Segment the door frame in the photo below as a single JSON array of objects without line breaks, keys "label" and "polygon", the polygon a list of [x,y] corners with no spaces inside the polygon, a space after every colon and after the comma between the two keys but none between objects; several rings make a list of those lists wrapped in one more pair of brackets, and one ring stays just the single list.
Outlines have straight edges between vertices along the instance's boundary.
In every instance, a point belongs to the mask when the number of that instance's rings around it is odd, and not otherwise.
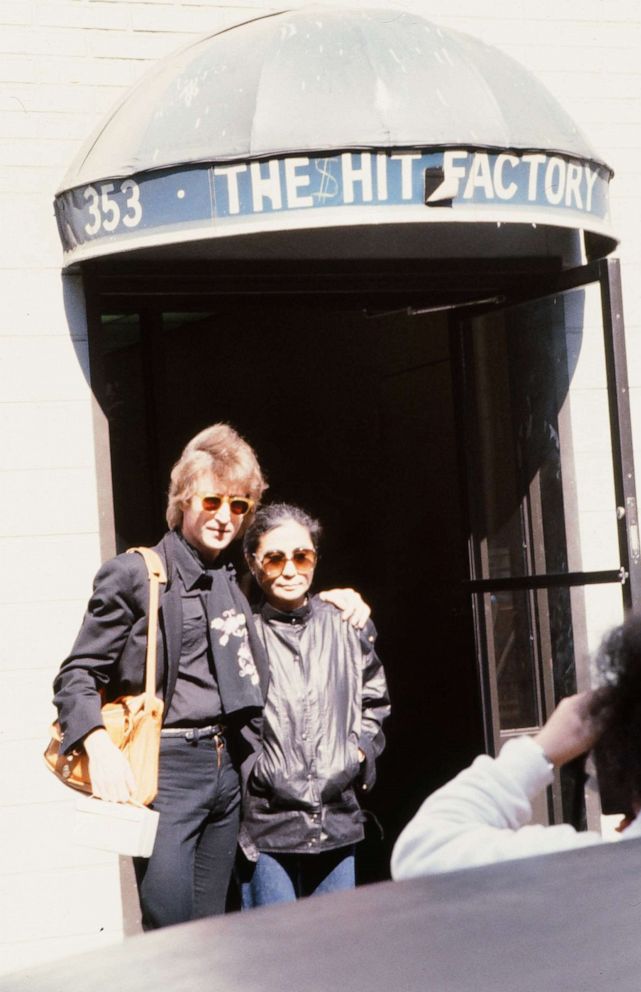
[{"label": "door frame", "polygon": [[[606,259],[531,281],[529,285],[506,295],[505,301],[493,306],[459,308],[451,314],[451,341],[453,352],[457,357],[458,380],[455,386],[459,416],[459,436],[463,441],[460,459],[462,463],[461,477],[464,481],[470,475],[478,477],[479,451],[465,426],[471,415],[472,398],[475,394],[473,371],[466,355],[464,318],[538,300],[595,283],[599,284],[600,290],[610,433],[612,441],[612,462],[617,518],[619,564],[619,569],[533,574],[511,578],[492,579],[487,577],[480,548],[474,542],[474,504],[468,484],[464,483],[463,505],[469,508],[469,546],[470,578],[467,589],[472,598],[477,644],[477,659],[486,746],[489,753],[497,754],[500,744],[500,735],[497,681],[488,646],[489,633],[485,615],[484,594],[502,591],[525,591],[532,601],[532,613],[536,614],[536,597],[543,590],[554,587],[578,587],[593,584],[616,583],[621,584],[624,613],[629,613],[641,605],[641,566],[631,422],[619,259]],[[542,719],[547,718],[555,702],[542,679],[539,690]]]}]

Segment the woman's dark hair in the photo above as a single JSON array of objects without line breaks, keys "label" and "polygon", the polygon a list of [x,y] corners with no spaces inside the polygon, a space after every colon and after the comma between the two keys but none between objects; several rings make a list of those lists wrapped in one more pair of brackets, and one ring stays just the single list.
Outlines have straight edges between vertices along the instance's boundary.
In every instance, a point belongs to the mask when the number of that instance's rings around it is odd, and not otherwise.
[{"label": "woman's dark hair", "polygon": [[[601,686],[595,693],[591,708],[595,718],[601,722],[603,730],[595,749],[595,757],[600,787],[613,797],[618,797],[622,801],[618,808],[627,813],[641,800],[641,616],[634,616],[605,635],[596,659],[596,664]],[[622,809],[624,803],[628,808]]]},{"label": "woman's dark hair", "polygon": [[284,503],[274,503],[262,507],[257,511],[244,536],[243,543],[243,550],[246,558],[251,558],[255,553],[263,536],[275,528],[289,521],[294,521],[309,530],[313,548],[317,550],[322,529],[320,523],[299,507]]}]

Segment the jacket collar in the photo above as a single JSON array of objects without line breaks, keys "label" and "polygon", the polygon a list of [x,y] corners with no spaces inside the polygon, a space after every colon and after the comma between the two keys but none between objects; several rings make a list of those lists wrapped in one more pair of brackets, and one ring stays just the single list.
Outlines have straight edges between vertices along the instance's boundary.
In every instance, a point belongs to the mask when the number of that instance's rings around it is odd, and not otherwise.
[{"label": "jacket collar", "polygon": [[184,586],[185,590],[190,591],[197,588],[210,588],[212,573],[224,566],[218,563],[213,566],[207,565],[200,556],[197,550],[188,543],[179,531],[175,530],[168,535],[170,541],[171,553],[174,566]]},{"label": "jacket collar", "polygon": [[279,610],[265,600],[261,608],[261,614],[266,622],[275,621],[293,625],[304,625],[307,621],[312,611],[311,603],[309,598],[302,606],[290,611],[285,611]]}]

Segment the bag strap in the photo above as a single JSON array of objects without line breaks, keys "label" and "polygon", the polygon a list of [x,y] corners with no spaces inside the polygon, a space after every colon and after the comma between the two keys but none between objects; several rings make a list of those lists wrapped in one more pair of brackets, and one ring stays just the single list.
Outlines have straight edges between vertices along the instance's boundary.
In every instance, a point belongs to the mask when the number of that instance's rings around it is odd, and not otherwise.
[{"label": "bag strap", "polygon": [[143,558],[147,568],[149,583],[149,598],[147,644],[146,657],[145,692],[146,697],[144,707],[146,709],[151,706],[151,701],[155,697],[156,683],[157,639],[159,599],[159,586],[167,582],[166,571],[160,556],[150,548],[142,546],[127,549],[127,553],[139,553]]}]

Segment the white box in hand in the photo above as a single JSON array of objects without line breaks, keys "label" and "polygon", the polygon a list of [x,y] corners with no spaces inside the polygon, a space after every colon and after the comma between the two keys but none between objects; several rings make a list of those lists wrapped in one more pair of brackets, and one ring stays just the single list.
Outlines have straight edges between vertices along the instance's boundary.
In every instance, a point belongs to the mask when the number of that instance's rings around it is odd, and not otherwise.
[{"label": "white box in hand", "polygon": [[73,840],[80,845],[113,852],[123,855],[149,857],[152,853],[156,835],[159,813],[146,807],[119,803],[114,803],[80,794],[76,799],[76,809],[73,830]]}]

